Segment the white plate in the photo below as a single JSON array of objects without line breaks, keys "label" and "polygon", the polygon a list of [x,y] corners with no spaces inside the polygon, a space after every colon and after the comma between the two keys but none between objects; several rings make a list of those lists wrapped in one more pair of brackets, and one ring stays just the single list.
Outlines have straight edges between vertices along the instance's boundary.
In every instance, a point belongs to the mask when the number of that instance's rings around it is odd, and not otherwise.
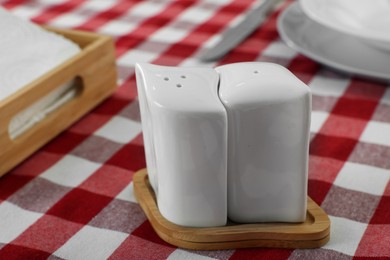
[{"label": "white plate", "polygon": [[337,31],[332,30],[313,21],[306,16],[301,9],[298,3],[294,3],[287,8],[279,17],[278,22],[278,31],[284,41],[292,48],[317,61],[326,65],[342,71],[359,75],[366,77],[390,81],[390,53],[380,49],[372,47],[360,39]]},{"label": "white plate", "polygon": [[376,45],[390,50],[390,0],[314,0],[300,0],[301,8],[306,15],[315,21],[332,29],[348,34],[364,38]]}]

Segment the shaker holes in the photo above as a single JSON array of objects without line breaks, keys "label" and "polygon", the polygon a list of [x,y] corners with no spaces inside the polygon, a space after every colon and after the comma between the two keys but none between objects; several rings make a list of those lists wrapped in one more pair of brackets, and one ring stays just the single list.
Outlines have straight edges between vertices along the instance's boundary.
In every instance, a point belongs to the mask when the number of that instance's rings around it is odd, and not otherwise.
[{"label": "shaker holes", "polygon": [[169,81],[169,78],[167,77],[164,78],[165,81]]},{"label": "shaker holes", "polygon": [[260,73],[256,70],[253,72],[256,74]]},{"label": "shaker holes", "polygon": [[183,86],[181,84],[177,84],[176,87],[181,88]]},{"label": "shaker holes", "polygon": [[181,78],[185,79],[187,77],[185,75],[181,75]]}]

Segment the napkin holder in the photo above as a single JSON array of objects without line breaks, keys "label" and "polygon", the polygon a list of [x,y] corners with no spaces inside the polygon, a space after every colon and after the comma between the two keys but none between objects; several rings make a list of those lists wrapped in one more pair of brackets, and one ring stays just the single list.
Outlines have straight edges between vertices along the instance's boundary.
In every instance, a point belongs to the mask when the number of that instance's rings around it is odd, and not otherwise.
[{"label": "napkin holder", "polygon": [[[94,33],[45,27],[45,29],[59,34],[71,40],[80,46],[81,52],[54,69],[32,82],[14,94],[1,101],[0,106],[0,176],[6,173],[75,122],[110,95],[116,88],[116,80],[117,76],[116,71],[114,46],[111,37],[100,35]],[[47,95],[52,91],[71,80],[75,80],[75,83],[79,89],[77,96],[48,115],[41,121],[29,129],[15,140],[10,137],[8,127],[11,120],[17,115],[36,102],[41,98]]]}]

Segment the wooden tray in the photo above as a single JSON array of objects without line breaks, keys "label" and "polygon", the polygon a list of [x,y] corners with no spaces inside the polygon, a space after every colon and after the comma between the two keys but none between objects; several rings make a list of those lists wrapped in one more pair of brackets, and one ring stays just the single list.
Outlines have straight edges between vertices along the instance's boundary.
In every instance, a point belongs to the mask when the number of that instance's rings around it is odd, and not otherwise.
[{"label": "wooden tray", "polygon": [[133,178],[135,195],[151,224],[158,235],[167,242],[178,247],[196,250],[215,250],[239,248],[264,247],[271,248],[315,248],[323,246],[329,241],[330,235],[330,221],[326,213],[312,200],[308,198],[307,220],[303,223],[266,223],[244,224],[230,223],[224,227],[201,228],[192,228],[175,225],[164,218],[160,213],[157,206],[154,193],[149,183],[146,169],[138,171]]},{"label": "wooden tray", "polygon": [[[36,80],[14,94],[8,97],[4,100],[0,101],[0,176],[4,174],[60,133],[85,114],[107,97],[116,89],[116,79],[115,52],[113,42],[111,37],[85,32],[70,30],[63,30],[46,27],[43,28],[60,34],[78,44],[82,49],[80,53]],[[8,127],[12,118],[31,105],[57,88],[74,79],[78,82],[80,90],[78,95],[73,99],[60,107],[26,132],[14,140],[11,139],[8,132]]]}]

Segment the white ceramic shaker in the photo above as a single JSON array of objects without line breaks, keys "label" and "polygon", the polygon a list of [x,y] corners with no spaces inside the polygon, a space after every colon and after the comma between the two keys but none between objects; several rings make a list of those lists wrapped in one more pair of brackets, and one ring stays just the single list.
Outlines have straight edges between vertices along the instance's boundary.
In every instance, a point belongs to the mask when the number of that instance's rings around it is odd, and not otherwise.
[{"label": "white ceramic shaker", "polygon": [[225,108],[219,99],[217,90],[219,79],[218,73],[210,68],[182,68],[161,66],[149,64],[136,64],[136,72],[145,148],[149,177],[156,194],[158,207],[162,215],[168,220],[179,225],[195,227],[208,227],[225,225],[227,218],[227,116]]},{"label": "white ceramic shaker", "polygon": [[232,220],[238,222],[303,222],[306,217],[309,133],[311,106],[311,94],[309,88],[284,67],[272,63],[249,62],[225,65],[215,68],[220,74],[220,83],[219,96],[227,111],[228,117],[228,217]]}]

